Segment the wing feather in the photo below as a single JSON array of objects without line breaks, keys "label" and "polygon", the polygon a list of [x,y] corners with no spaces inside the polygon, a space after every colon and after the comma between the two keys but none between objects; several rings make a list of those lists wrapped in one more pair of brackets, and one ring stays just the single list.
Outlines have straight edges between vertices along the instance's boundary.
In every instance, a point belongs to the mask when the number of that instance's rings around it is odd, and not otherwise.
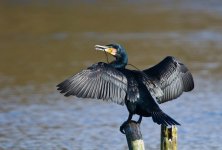
[{"label": "wing feather", "polygon": [[176,98],[180,96],[183,92],[187,92],[192,90],[194,87],[194,83],[192,75],[189,71],[185,65],[175,58],[171,56],[168,56],[158,64],[148,69],[142,71],[149,77],[147,78],[151,78],[153,82],[157,84],[161,89],[163,91],[163,95],[161,96],[156,95],[158,103],[162,103]]},{"label": "wing feather", "polygon": [[110,65],[105,63],[100,62],[91,66],[85,70],[84,70],[69,78],[57,85],[58,89],[62,93],[64,93],[66,97],[67,96],[73,95],[78,97],[85,98],[101,99],[106,101],[110,101],[123,105],[125,101],[125,98],[127,90],[127,79],[124,74],[114,68]]}]

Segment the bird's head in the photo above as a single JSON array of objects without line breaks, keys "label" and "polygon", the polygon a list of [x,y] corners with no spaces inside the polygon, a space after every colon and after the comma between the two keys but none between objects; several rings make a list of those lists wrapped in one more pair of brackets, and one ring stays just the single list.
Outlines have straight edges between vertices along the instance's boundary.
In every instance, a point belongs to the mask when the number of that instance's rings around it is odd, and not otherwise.
[{"label": "bird's head", "polygon": [[115,57],[117,58],[115,59],[124,59],[122,58],[127,57],[126,51],[125,50],[121,45],[117,44],[109,44],[104,46],[100,45],[95,45],[95,49],[98,50],[104,51],[110,54]]}]

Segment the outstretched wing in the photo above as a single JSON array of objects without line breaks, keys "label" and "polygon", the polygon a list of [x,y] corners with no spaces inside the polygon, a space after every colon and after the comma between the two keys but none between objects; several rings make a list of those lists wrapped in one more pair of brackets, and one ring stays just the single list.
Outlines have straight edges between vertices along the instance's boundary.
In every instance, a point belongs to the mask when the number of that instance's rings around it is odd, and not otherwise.
[{"label": "outstretched wing", "polygon": [[84,70],[77,74],[67,79],[61,83],[57,85],[58,89],[59,90],[67,96],[73,95],[82,98],[86,98],[101,99],[106,101],[110,101],[123,105],[124,103],[125,98],[127,89],[127,80],[125,76],[120,72],[111,66],[111,65],[101,62],[98,63],[93,65],[85,70]]},{"label": "outstretched wing", "polygon": [[191,74],[185,65],[175,58],[171,56],[168,56],[158,64],[148,69],[142,71],[150,78],[152,78],[153,81],[159,85],[163,92],[164,93],[162,97],[158,97],[158,103],[162,103],[176,98],[180,96],[183,92],[187,92],[192,90],[194,87],[194,83],[193,78]]}]

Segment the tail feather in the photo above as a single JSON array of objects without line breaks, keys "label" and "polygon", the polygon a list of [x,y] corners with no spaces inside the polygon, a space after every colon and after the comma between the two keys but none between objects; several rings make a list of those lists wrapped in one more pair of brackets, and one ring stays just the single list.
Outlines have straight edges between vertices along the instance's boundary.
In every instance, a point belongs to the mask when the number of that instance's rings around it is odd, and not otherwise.
[{"label": "tail feather", "polygon": [[151,113],[153,121],[158,124],[161,125],[159,124],[167,126],[168,125],[180,125],[179,123],[169,116],[162,111],[157,111],[159,112],[153,112]]}]

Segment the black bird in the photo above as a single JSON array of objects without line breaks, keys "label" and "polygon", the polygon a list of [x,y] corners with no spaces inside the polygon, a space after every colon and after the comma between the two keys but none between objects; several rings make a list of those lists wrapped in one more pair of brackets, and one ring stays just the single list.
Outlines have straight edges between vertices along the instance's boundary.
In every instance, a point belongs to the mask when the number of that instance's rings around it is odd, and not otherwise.
[{"label": "black bird", "polygon": [[111,101],[121,105],[125,104],[129,112],[128,120],[121,125],[120,130],[123,134],[124,125],[131,120],[133,115],[136,114],[140,116],[137,122],[141,123],[143,117],[151,117],[155,123],[165,125],[180,125],[180,124],[162,111],[157,103],[160,104],[179,97],[184,92],[191,91],[194,87],[193,77],[185,65],[175,58],[171,56],[169,56],[164,59],[158,64],[148,69],[142,70],[144,71],[126,69],[128,58],[127,54],[124,48],[117,44],[110,44],[105,46],[97,45],[95,46],[96,50],[101,50],[106,52],[115,57],[115,60],[110,63],[99,62],[76,74],[57,85],[58,89],[67,96],[71,96],[72,95],[83,98],[87,98],[100,99],[106,101]]}]

